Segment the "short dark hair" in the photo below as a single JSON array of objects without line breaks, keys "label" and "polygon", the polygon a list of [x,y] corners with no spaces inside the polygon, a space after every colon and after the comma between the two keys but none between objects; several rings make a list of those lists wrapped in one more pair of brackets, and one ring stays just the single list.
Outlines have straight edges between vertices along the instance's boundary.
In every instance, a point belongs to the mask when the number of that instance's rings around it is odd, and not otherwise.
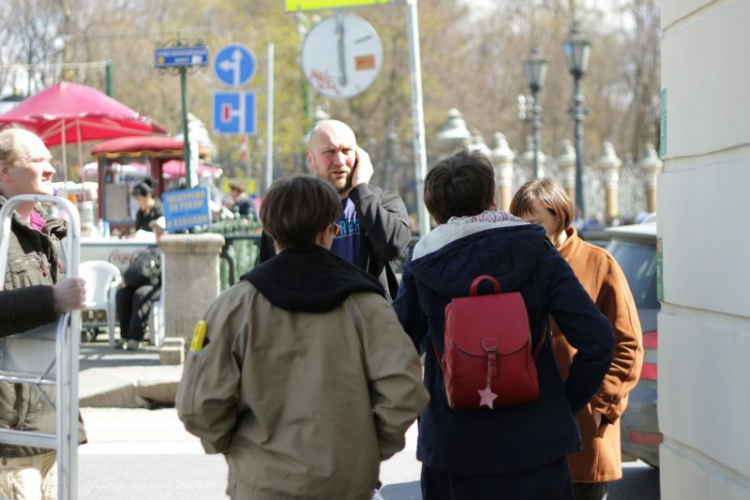
[{"label": "short dark hair", "polygon": [[233,190],[242,193],[246,192],[245,191],[245,187],[243,183],[239,181],[234,180],[229,182],[228,186],[229,186],[230,191]]},{"label": "short dark hair", "polygon": [[525,183],[516,193],[511,202],[509,210],[512,214],[520,217],[533,212],[532,203],[537,202],[556,217],[556,227],[554,233],[558,234],[570,227],[574,218],[574,212],[573,203],[560,184],[547,178],[543,178]]},{"label": "short dark hair", "polygon": [[133,196],[141,196],[145,197],[154,195],[154,182],[151,178],[146,178],[142,180],[142,181],[135,185],[132,191]]},{"label": "short dark hair", "polygon": [[329,225],[339,218],[342,208],[341,200],[337,192],[327,181],[311,176],[300,175],[275,181],[265,196],[260,209],[260,217],[265,232],[281,247],[288,248],[293,246],[314,243],[317,235]]},{"label": "short dark hair", "polygon": [[446,222],[452,217],[469,216],[478,214],[490,208],[495,198],[495,188],[494,169],[490,160],[482,152],[462,149],[451,156],[440,161],[429,171],[425,179],[424,194],[424,203],[432,216],[440,225]]}]

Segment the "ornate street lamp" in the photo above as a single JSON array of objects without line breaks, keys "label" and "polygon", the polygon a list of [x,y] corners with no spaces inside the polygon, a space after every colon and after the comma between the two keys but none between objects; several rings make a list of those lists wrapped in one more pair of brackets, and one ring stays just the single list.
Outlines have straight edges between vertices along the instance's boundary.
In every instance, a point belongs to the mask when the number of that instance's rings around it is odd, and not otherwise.
[{"label": "ornate street lamp", "polygon": [[570,38],[563,42],[563,49],[570,71],[574,78],[574,105],[573,109],[576,161],[575,184],[575,200],[577,208],[580,212],[581,217],[585,220],[582,174],[582,154],[583,128],[582,124],[585,114],[583,103],[584,99],[580,87],[580,82],[587,69],[591,44],[578,30],[578,23],[574,21],[571,30]]},{"label": "ornate street lamp", "polygon": [[538,179],[539,167],[539,159],[541,116],[541,108],[538,97],[539,91],[543,88],[547,70],[548,60],[539,53],[538,48],[534,47],[531,51],[529,58],[524,61],[524,65],[525,75],[531,91],[533,99],[532,108],[532,130],[534,154],[533,173],[534,179]]}]

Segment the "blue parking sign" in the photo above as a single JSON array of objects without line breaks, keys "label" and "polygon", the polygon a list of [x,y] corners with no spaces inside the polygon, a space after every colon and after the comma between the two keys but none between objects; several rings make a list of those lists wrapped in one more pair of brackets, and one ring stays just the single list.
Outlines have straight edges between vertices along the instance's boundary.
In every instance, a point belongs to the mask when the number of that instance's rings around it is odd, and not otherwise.
[{"label": "blue parking sign", "polygon": [[213,133],[221,135],[255,135],[256,131],[256,117],[255,96],[255,92],[246,92],[218,91],[214,93],[213,108]]}]

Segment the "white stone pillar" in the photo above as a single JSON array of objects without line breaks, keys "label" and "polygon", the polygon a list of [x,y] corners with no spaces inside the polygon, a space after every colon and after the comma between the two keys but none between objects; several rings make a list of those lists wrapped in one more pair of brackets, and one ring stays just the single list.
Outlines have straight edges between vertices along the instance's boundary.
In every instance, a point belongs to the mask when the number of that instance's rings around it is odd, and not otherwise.
[{"label": "white stone pillar", "polygon": [[175,337],[185,339],[185,345],[189,345],[196,323],[202,318],[209,306],[219,294],[220,289],[219,266],[219,256],[224,245],[224,237],[218,234],[176,234],[163,236],[159,241],[159,247],[165,256],[165,338]]},{"label": "white stone pillar", "polygon": [[747,229],[747,191],[750,184],[750,92],[750,65],[741,61],[748,61],[750,2],[725,0],[710,1],[660,0],[661,43],[661,145],[664,174],[658,178],[658,279],[661,310],[658,316],[658,427],[663,436],[660,452],[660,494],[663,499],[698,500],[710,499],[745,500],[750,499],[750,391],[747,383],[750,378],[750,233]]},{"label": "white stone pillar", "polygon": [[467,147],[468,151],[478,151],[485,155],[489,157],[491,154],[491,150],[486,144],[484,140],[480,130],[474,128],[471,132],[471,138],[469,139],[469,143]]},{"label": "white stone pillar", "polygon": [[462,146],[467,146],[472,136],[469,130],[461,112],[455,108],[451,108],[448,112],[446,120],[440,128],[436,137],[436,145],[440,153],[441,158],[447,156]]},{"label": "white stone pillar", "polygon": [[557,162],[563,177],[563,186],[567,194],[574,204],[576,199],[576,184],[575,180],[576,170],[576,151],[571,141],[567,139],[564,139],[561,144],[559,156],[557,158]]},{"label": "white stone pillar", "polygon": [[619,174],[622,163],[613,146],[610,142],[605,141],[602,146],[602,154],[598,161],[598,166],[602,172],[605,186],[606,196],[606,205],[605,216],[608,221],[616,219],[619,213],[618,194]]},{"label": "white stone pillar", "polygon": [[502,133],[498,132],[494,135],[493,147],[491,155],[495,170],[495,177],[498,208],[505,211],[509,209],[513,194],[512,189],[513,173],[513,169],[515,154],[510,148],[506,138]]},{"label": "white stone pillar", "polygon": [[647,143],[645,149],[645,153],[639,164],[643,170],[645,175],[645,183],[647,206],[647,211],[652,213],[657,211],[657,178],[663,167],[663,162],[661,161],[652,144]]}]

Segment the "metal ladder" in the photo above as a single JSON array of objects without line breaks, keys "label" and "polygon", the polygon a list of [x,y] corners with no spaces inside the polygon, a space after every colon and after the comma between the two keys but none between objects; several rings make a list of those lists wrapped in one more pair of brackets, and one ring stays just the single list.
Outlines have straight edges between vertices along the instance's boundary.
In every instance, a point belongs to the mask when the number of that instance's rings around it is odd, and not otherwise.
[{"label": "metal ladder", "polygon": [[[33,384],[37,386],[56,386],[56,434],[0,429],[0,442],[15,445],[40,447],[55,449],[57,454],[58,500],[73,500],[77,499],[78,431],[78,380],[81,319],[80,311],[74,311],[60,316],[56,322],[0,339],[0,381]],[[68,236],[62,241],[61,256],[66,260],[66,277],[77,277],[80,258],[80,220],[77,208],[69,201],[60,197],[39,195],[19,195],[8,200],[0,211],[0,291],[4,286],[12,218],[14,209],[19,203],[54,203],[68,214]]]}]

